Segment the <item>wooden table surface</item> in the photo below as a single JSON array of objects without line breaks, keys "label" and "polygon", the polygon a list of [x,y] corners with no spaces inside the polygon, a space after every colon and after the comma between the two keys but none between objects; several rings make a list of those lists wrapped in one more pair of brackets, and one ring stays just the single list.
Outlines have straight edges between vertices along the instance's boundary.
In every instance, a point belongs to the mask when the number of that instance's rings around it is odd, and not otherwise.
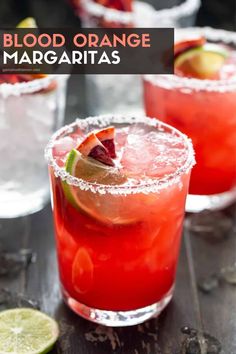
[{"label": "wooden table surface", "polygon": [[[177,275],[177,280],[174,298],[168,307],[159,318],[151,320],[141,325],[125,328],[118,328],[114,329],[93,324],[77,316],[63,304],[60,293],[55,252],[51,209],[49,205],[44,210],[31,216],[10,220],[0,220],[0,250],[4,249],[10,252],[15,252],[21,249],[30,249],[35,253],[36,259],[27,267],[20,267],[9,275],[1,271],[1,252],[0,256],[0,307],[4,308],[13,305],[5,303],[2,289],[6,288],[13,292],[21,293],[30,298],[39,302],[40,308],[57,319],[60,323],[61,333],[59,340],[52,354],[104,354],[108,353],[145,354],[216,354],[220,353],[231,354],[236,354],[236,227],[236,204],[224,211],[211,213],[207,212],[196,215],[187,215]],[[67,115],[71,121],[73,112],[81,110],[81,115],[86,114],[76,102],[75,95],[75,83],[77,79],[73,78],[74,83],[70,89],[68,101]],[[196,329],[196,333],[190,329],[180,330],[185,326]],[[203,338],[208,339],[208,344],[204,343]],[[210,337],[201,333],[207,332]],[[189,332],[188,336],[182,332]]]},{"label": "wooden table surface", "polygon": [[[236,354],[236,288],[235,284],[236,280],[235,269],[227,274],[233,285],[221,278],[218,286],[207,293],[199,289],[198,282],[206,292],[209,281],[201,278],[210,278],[212,274],[218,273],[229,266],[233,266],[235,262],[236,239],[235,226],[235,204],[225,212],[215,213],[203,213],[201,220],[206,220],[202,224],[193,216],[187,216],[178,269],[176,288],[173,300],[159,318],[134,327],[113,329],[96,325],[78,317],[62,303],[60,294],[54,243],[52,218],[50,206],[36,214],[19,219],[10,220],[2,220],[0,224],[0,241],[3,249],[13,252],[22,249],[31,249],[36,255],[36,260],[29,267],[25,267],[16,274],[0,276],[0,289],[7,288],[12,291],[24,294],[28,297],[39,302],[41,309],[54,317],[59,321],[61,329],[61,335],[53,354],[96,354],[111,353],[144,354],[189,354],[214,353]],[[205,332],[218,339],[222,346],[222,351],[188,351],[185,347],[189,337],[180,332],[184,325]],[[190,227],[196,231],[189,231]]]}]

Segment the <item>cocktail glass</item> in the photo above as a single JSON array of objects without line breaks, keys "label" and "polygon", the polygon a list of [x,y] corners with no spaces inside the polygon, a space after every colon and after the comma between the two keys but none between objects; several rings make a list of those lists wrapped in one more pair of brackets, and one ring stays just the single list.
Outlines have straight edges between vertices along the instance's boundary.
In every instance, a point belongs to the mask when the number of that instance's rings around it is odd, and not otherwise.
[{"label": "cocktail glass", "polygon": [[[182,77],[174,75],[158,76],[148,75],[144,77],[144,96],[147,116],[155,117],[179,129],[192,138],[196,154],[197,164],[192,173],[190,188],[190,195],[187,202],[187,211],[196,212],[206,209],[220,209],[226,207],[236,199],[236,60],[235,62],[235,74],[230,78],[222,80],[204,80]],[[236,47],[236,33],[206,28],[189,29],[176,31],[182,39],[195,34],[205,36],[210,42],[218,42]]]},{"label": "cocktail glass", "polygon": [[11,218],[26,215],[39,210],[45,205],[49,198],[49,189],[46,164],[44,160],[43,151],[46,143],[53,132],[63,124],[67,81],[67,76],[51,76],[27,82],[12,84],[4,83],[0,85],[0,153],[2,157],[0,176],[0,218]]},{"label": "cocktail glass", "polygon": [[200,6],[201,2],[200,0],[186,0],[182,1],[164,0],[158,2],[154,0],[148,1],[133,1],[133,12],[128,12],[120,11],[110,8],[108,8],[92,0],[80,0],[80,10],[77,11],[82,20],[83,26],[88,27],[130,27],[131,24],[135,27],[184,27],[194,25],[196,14]]},{"label": "cocktail glass", "polygon": [[[144,117],[100,116],[77,121],[54,134],[46,149],[45,155],[49,165],[51,184],[52,201],[61,285],[64,300],[73,311],[91,321],[110,326],[127,326],[140,323],[160,313],[172,298],[175,280],[175,276],[181,238],[185,204],[191,169],[194,163],[194,156],[191,143],[187,137],[173,128],[156,120]],[[136,163],[144,176],[120,185],[92,183],[72,176],[64,170],[64,162],[67,151],[76,146],[79,131],[85,134],[111,125],[117,129],[117,143],[129,169],[136,171]],[[136,149],[138,144],[142,143],[146,130],[151,130],[150,141],[145,140],[146,148],[140,146],[140,150]],[[148,169],[152,170],[155,177],[149,179],[144,177]],[[72,195],[76,196],[76,202],[73,201]],[[149,162],[156,159],[154,164]]]},{"label": "cocktail glass", "polygon": [[[81,16],[82,27],[100,27],[104,28],[109,27],[131,27],[129,26],[150,28],[163,27],[183,27],[193,25],[197,11],[200,5],[200,0],[186,0],[181,2],[176,6],[172,6],[174,2],[163,0],[162,2],[153,0],[152,2],[138,1],[133,1],[133,12],[127,12],[115,10],[101,5],[91,0],[80,0],[82,10],[77,13]],[[112,113],[121,114],[143,114],[142,95],[142,84],[140,75],[119,75],[119,80],[117,80],[118,75],[86,75],[86,89],[88,110],[91,115]],[[157,3],[160,5],[157,9]]]}]

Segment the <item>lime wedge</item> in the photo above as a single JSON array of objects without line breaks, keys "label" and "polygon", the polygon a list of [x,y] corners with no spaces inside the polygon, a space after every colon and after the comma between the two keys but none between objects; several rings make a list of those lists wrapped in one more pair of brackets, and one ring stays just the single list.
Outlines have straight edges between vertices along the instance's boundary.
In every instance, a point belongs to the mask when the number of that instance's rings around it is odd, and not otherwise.
[{"label": "lime wedge", "polygon": [[216,44],[206,44],[202,46],[187,50],[178,56],[175,61],[175,70],[179,71],[185,75],[202,79],[215,79],[217,75],[224,64],[225,61],[228,56],[228,51],[221,46]]},{"label": "lime wedge", "polygon": [[[99,162],[92,158],[86,157],[76,150],[72,149],[68,156],[65,167],[66,171],[72,175],[85,181],[106,185],[118,185],[122,184],[127,180],[126,176],[121,173],[119,169],[115,167],[111,167]],[[101,222],[110,224],[112,222],[101,207],[101,205],[97,205],[98,201],[97,195],[89,191],[84,191],[77,187],[71,185],[66,182],[63,182],[63,187],[65,195],[68,201],[75,207],[79,210],[88,215]],[[113,198],[110,196],[110,200]]]},{"label": "lime wedge", "polygon": [[26,18],[19,23],[16,27],[17,28],[36,28],[38,27],[36,23],[36,20],[35,19],[31,17],[28,17]]},{"label": "lime wedge", "polygon": [[8,310],[0,312],[0,354],[46,354],[51,350],[58,338],[59,330],[57,323],[53,319],[42,313],[36,310],[27,308],[19,308],[17,309]]},{"label": "lime wedge", "polygon": [[116,168],[106,165],[90,157],[86,157],[79,152],[75,149],[72,149],[68,156],[66,163],[66,171],[70,173],[71,175],[89,182],[92,182],[107,185],[115,185],[124,183],[126,179],[124,175]]}]

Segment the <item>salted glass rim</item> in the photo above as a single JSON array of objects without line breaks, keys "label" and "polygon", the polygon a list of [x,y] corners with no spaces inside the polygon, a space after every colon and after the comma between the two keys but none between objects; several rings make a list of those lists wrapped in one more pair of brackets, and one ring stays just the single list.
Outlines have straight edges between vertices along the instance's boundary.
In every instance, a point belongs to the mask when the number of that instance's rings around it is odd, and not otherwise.
[{"label": "salted glass rim", "polygon": [[51,82],[56,79],[57,80],[64,80],[68,79],[70,75],[58,75],[52,74],[54,75],[48,75],[42,78],[35,79],[27,82],[13,83],[15,84],[9,83],[4,83],[0,84],[0,96],[5,97],[7,97],[11,95],[18,96],[22,94],[28,94],[37,92],[48,87]]},{"label": "salted glass rim", "polygon": [[170,19],[178,19],[182,17],[186,17],[190,15],[199,9],[201,2],[200,0],[187,0],[182,3],[178,5],[171,7],[171,8],[156,10],[155,11],[154,15],[160,20],[167,18]]},{"label": "salted glass rim", "polygon": [[133,13],[131,12],[120,11],[115,9],[109,8],[106,7],[92,0],[81,0],[81,5],[83,9],[89,13],[89,15],[96,17],[101,18],[101,17],[108,21],[113,22],[118,22],[124,24],[128,24],[132,21],[133,17]]},{"label": "salted glass rim", "polygon": [[[111,115],[103,115],[101,116],[90,117],[83,119],[77,118],[74,122],[63,127],[53,134],[45,149],[45,155],[48,165],[52,167],[56,177],[60,177],[64,181],[71,185],[78,187],[83,190],[88,190],[94,193],[106,194],[104,193],[123,195],[141,193],[147,194],[152,192],[156,192],[180,181],[180,177],[184,174],[188,173],[195,164],[195,155],[191,139],[173,127],[160,121],[159,120],[143,116],[133,116]],[[140,180],[138,184],[134,185],[130,184],[120,185],[104,185],[97,183],[88,182],[80,178],[75,177],[66,172],[64,167],[59,167],[53,155],[53,148],[59,137],[65,136],[73,132],[75,126],[76,127],[85,128],[91,125],[101,127],[105,127],[114,124],[133,124],[136,123],[142,123],[160,129],[160,131],[169,131],[181,138],[186,149],[186,159],[183,165],[177,168],[174,173],[168,174],[160,178]]]},{"label": "salted glass rim", "polygon": [[[232,91],[236,90],[236,75],[231,78],[227,79],[213,80],[205,80],[194,78],[181,77],[176,75],[143,75],[144,79],[149,82],[155,85],[170,89],[173,88],[200,90],[219,92],[225,92]],[[208,27],[188,27],[190,28],[175,29],[175,37],[183,38],[183,39],[195,34],[206,36],[206,38],[216,42],[221,41],[228,45],[233,44],[236,46],[236,32],[229,31],[225,30]]]},{"label": "salted glass rim", "polygon": [[[135,1],[134,6],[134,12],[127,12],[114,9],[108,8],[92,0],[81,0],[82,7],[91,15],[97,17],[103,17],[105,20],[113,22],[118,22],[122,24],[127,24],[135,20],[135,3],[142,3],[142,1]],[[157,10],[154,7],[153,10],[150,6],[150,17],[154,16],[153,17],[154,22],[156,16],[156,20],[174,19],[177,19],[182,17],[186,17],[197,11],[201,4],[201,0],[185,0],[184,2],[178,5],[169,8]]]}]

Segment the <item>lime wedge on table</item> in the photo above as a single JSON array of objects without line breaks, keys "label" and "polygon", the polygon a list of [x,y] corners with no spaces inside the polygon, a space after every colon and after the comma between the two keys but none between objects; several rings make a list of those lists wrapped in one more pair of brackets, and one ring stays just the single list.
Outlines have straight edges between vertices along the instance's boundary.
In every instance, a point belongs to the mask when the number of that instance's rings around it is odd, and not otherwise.
[{"label": "lime wedge on table", "polygon": [[19,28],[37,28],[37,25],[35,19],[31,17],[27,17],[29,18],[26,18],[19,23],[16,27]]},{"label": "lime wedge on table", "polygon": [[8,310],[0,312],[0,354],[45,354],[50,351],[58,338],[59,330],[57,323],[53,319],[42,313],[36,310],[27,308],[19,308],[17,309]]},{"label": "lime wedge on table", "polygon": [[199,78],[205,79],[212,78],[219,72],[225,61],[228,56],[228,51],[221,46],[216,44],[206,44],[202,46],[187,50],[178,56],[175,61],[175,68],[180,71],[184,74]]},{"label": "lime wedge on table", "polygon": [[[108,166],[92,158],[83,156],[79,151],[72,149],[67,158],[65,169],[71,175],[84,180],[84,181],[106,185],[117,185],[122,184],[126,181],[126,177],[120,172],[118,168]],[[102,198],[106,198],[101,196],[98,199],[97,193],[93,193],[88,191],[84,191],[77,187],[64,182],[63,183],[63,187],[66,198],[76,208],[86,214],[101,222],[108,223],[112,222],[104,210],[105,206],[98,205]],[[112,198],[111,196],[107,196],[106,203],[111,202]]]}]

